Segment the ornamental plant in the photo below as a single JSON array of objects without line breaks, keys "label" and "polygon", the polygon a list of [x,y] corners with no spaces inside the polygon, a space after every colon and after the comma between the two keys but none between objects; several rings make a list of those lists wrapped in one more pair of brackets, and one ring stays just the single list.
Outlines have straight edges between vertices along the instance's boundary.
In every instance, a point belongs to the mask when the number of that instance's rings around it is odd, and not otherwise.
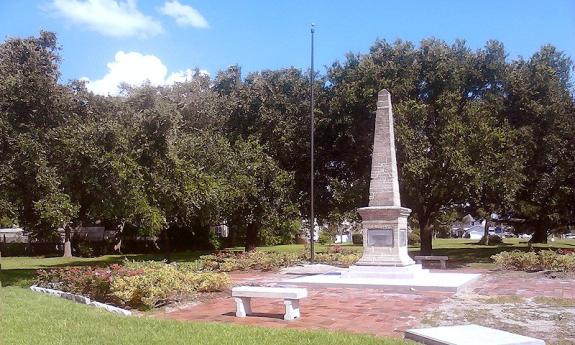
[{"label": "ornamental plant", "polygon": [[163,305],[171,302],[178,301],[187,296],[192,296],[198,292],[209,292],[222,291],[230,287],[230,280],[226,273],[208,272],[198,272],[192,265],[184,264],[179,265],[160,262],[148,262],[140,263],[126,262],[125,265],[111,265],[107,267],[69,267],[37,271],[36,285],[82,295],[98,301],[110,303],[124,307],[134,308],[144,310]]},{"label": "ornamental plant", "polygon": [[544,250],[537,252],[524,252],[515,250],[510,252],[507,251],[496,254],[491,257],[494,261],[497,267],[501,269],[507,269],[525,271],[539,271],[543,270],[564,271],[575,271],[575,254],[564,254],[550,250]]}]

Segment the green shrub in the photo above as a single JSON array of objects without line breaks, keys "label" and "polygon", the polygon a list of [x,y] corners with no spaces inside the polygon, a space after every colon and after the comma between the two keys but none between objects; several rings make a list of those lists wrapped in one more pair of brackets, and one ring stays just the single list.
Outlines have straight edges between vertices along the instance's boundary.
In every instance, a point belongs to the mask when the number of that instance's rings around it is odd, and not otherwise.
[{"label": "green shrub", "polygon": [[532,252],[510,251],[512,252],[502,252],[491,257],[495,262],[496,266],[502,269],[509,269],[525,271],[553,270],[556,271],[575,271],[575,255],[571,254],[561,254],[551,250],[543,250],[538,253]]},{"label": "green shrub", "polygon": [[176,265],[165,264],[162,268],[145,269],[145,273],[137,275],[120,277],[114,280],[111,284],[111,293],[126,305],[142,309],[149,309],[178,299],[183,295],[188,295],[197,291],[204,292],[221,291],[230,285],[229,277],[225,274],[221,273],[206,272],[200,273],[182,270],[179,270]]},{"label": "green shrub", "polygon": [[136,275],[144,272],[142,270],[127,268],[117,264],[106,267],[94,267],[86,266],[61,268],[45,270],[37,270],[35,284],[42,287],[49,288],[86,296],[102,301],[109,301],[113,303],[114,299],[111,295],[111,282],[119,277]]},{"label": "green shrub", "polygon": [[316,253],[315,257],[315,261],[321,263],[343,266],[351,266],[360,259],[360,255],[356,253]]},{"label": "green shrub", "polygon": [[231,272],[231,271],[252,269],[257,270],[271,270],[294,265],[305,259],[294,253],[263,252],[257,251],[237,254],[233,253],[220,253],[216,255],[205,255],[200,257],[198,264],[199,270],[204,271]]},{"label": "green shrub", "polygon": [[352,243],[356,245],[363,245],[363,234],[352,234]]},{"label": "green shrub", "polygon": [[330,244],[334,242],[332,235],[325,231],[322,231],[319,236],[318,241],[321,244]]},{"label": "green shrub", "polygon": [[420,237],[419,230],[413,230],[408,233],[408,245],[416,245],[420,244]]},{"label": "green shrub", "polygon": [[[500,236],[496,235],[488,235],[489,245],[496,245],[503,244],[503,240]],[[478,243],[478,244],[483,245],[485,245],[485,236],[483,236],[479,242]]]}]

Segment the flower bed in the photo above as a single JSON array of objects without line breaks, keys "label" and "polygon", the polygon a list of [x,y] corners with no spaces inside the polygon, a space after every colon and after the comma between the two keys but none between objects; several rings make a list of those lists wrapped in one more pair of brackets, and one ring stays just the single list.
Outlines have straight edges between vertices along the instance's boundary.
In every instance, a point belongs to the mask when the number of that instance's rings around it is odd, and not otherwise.
[{"label": "flower bed", "polygon": [[70,267],[47,270],[38,270],[36,280],[36,285],[41,287],[55,289],[82,295],[101,302],[105,302],[120,306],[145,310],[178,300],[187,295],[192,295],[197,292],[212,292],[225,290],[230,284],[230,279],[225,273],[205,272],[198,272],[191,270],[187,267],[173,264],[156,263],[133,267],[137,265],[113,265],[106,267]]}]

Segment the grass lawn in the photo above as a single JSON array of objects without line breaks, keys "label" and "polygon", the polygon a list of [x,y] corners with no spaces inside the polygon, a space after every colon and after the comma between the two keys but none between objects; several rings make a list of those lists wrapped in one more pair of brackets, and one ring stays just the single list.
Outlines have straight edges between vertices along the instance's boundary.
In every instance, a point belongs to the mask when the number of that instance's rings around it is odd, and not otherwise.
[{"label": "grass lawn", "polygon": [[[109,255],[93,258],[89,258],[33,257],[2,257],[1,262],[0,280],[3,286],[18,286],[25,287],[30,285],[36,270],[41,268],[71,266],[76,265],[102,265],[120,262],[126,258],[132,260],[163,260],[164,256],[160,254],[129,254],[127,255]],[[449,267],[461,267],[465,266],[489,268],[493,267],[490,257],[502,251],[517,250],[527,250],[527,239],[505,239],[502,245],[487,246],[477,245],[475,240],[465,239],[438,239],[433,242],[434,255],[449,255]],[[284,252],[300,252],[304,251],[304,245],[293,244],[276,246],[261,247],[257,250]],[[191,251],[172,254],[173,261],[193,261],[207,252]],[[570,248],[575,249],[575,240],[558,240],[545,245],[534,245],[535,248]],[[343,245],[347,248],[361,252],[363,247],[354,245]],[[419,247],[409,247],[410,254],[416,256],[419,252]],[[317,244],[316,251],[321,252],[326,250],[328,246]]]},{"label": "grass lawn", "polygon": [[55,345],[59,344],[68,345],[130,344],[139,345],[168,344],[216,344],[220,345],[235,344],[312,344],[316,345],[325,344],[381,344],[413,344],[399,339],[389,339],[343,333],[336,333],[320,331],[300,331],[284,329],[275,329],[211,323],[199,323],[152,319],[148,317],[123,317],[55,297],[33,293],[25,289],[13,287],[0,288],[1,317],[0,322],[0,344],[23,345]]}]

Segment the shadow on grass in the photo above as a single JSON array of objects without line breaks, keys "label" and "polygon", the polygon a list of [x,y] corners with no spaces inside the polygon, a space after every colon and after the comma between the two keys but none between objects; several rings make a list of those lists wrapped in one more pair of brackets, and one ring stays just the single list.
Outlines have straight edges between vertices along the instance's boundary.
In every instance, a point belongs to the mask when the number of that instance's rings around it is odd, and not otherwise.
[{"label": "shadow on grass", "polygon": [[[127,254],[123,255],[119,255],[105,256],[93,259],[79,258],[75,258],[78,260],[66,261],[68,262],[52,265],[39,265],[46,268],[55,267],[80,266],[106,266],[112,264],[120,264],[125,261],[167,261],[166,255],[161,254]],[[189,252],[175,253],[171,255],[171,262],[187,262],[196,261],[201,256],[210,253],[206,251],[207,252]]]},{"label": "shadow on grass", "polygon": [[[460,268],[472,263],[477,263],[484,264],[493,263],[492,256],[504,251],[515,250],[527,251],[527,248],[510,248],[510,245],[503,244],[495,247],[491,246],[480,248],[482,247],[466,248],[445,248],[433,249],[432,254],[440,256],[449,256],[448,267],[455,268]],[[420,251],[419,250],[409,251],[414,256],[419,255]]]},{"label": "shadow on grass", "polygon": [[2,287],[12,286],[26,288],[32,285],[34,281],[36,269],[12,269],[8,270],[0,270],[0,281]]},{"label": "shadow on grass", "polygon": [[[0,282],[3,287],[9,286],[28,287],[33,284],[35,278],[35,274],[38,269],[45,269],[74,266],[106,266],[112,264],[121,263],[125,260],[136,261],[164,261],[166,258],[164,254],[126,254],[124,255],[108,255],[95,258],[77,258],[58,260],[62,257],[54,257],[38,258],[38,263],[35,262],[31,265],[22,265],[25,267],[18,267],[18,264],[12,263],[9,269],[4,268],[0,270]],[[210,253],[206,251],[189,251],[187,252],[172,253],[171,258],[172,262],[189,262],[197,260],[202,255]],[[47,260],[55,259],[59,262],[51,263],[46,261]]]}]

